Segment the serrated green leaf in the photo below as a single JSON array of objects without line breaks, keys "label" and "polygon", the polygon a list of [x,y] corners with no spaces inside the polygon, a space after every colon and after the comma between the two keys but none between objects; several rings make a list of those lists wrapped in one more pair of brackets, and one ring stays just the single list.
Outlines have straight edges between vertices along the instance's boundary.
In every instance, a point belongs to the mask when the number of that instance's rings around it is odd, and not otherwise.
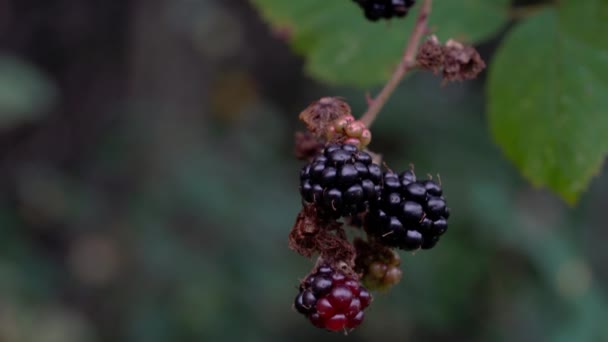
[{"label": "serrated green leaf", "polygon": [[[396,19],[389,22],[368,22],[364,17],[361,9],[351,0],[328,1],[324,0],[302,0],[296,1],[274,0],[252,0],[259,8],[264,17],[274,26],[288,29],[291,35],[292,47],[307,58],[306,71],[316,79],[333,84],[367,86],[384,82],[400,60],[406,42],[414,25],[419,5],[404,19]],[[455,38],[465,42],[479,42],[492,36],[503,27],[508,19],[507,11],[509,6],[509,0],[435,0],[430,20],[430,25],[441,39]]]},{"label": "serrated green leaf", "polygon": [[489,122],[495,139],[507,155],[536,186],[546,186],[559,194],[569,203],[574,203],[593,177],[599,171],[608,152],[608,86],[608,39],[604,36],[608,29],[608,0],[564,1],[559,8],[548,9],[519,24],[508,36],[492,62],[488,86],[489,98]]}]

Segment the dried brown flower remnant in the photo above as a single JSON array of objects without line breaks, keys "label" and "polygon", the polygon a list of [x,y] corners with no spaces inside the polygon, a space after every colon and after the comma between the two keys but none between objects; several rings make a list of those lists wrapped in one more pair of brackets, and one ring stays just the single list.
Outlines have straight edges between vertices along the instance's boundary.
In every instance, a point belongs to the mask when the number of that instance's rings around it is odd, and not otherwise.
[{"label": "dried brown flower remnant", "polygon": [[320,230],[316,216],[316,209],[311,204],[303,208],[297,216],[295,223],[289,235],[289,248],[306,257],[311,257],[317,249],[316,238]]},{"label": "dried brown flower remnant", "polygon": [[417,64],[424,69],[430,70],[437,75],[444,65],[444,52],[443,47],[436,36],[432,34],[420,47],[416,59]]},{"label": "dried brown flower remnant", "polygon": [[475,48],[471,46],[466,46],[454,40],[450,40],[443,46],[439,41],[436,36],[431,36],[419,49],[416,59],[418,66],[438,74],[441,70],[444,82],[468,80],[476,78],[479,73],[487,66]]},{"label": "dried brown flower remnant", "polygon": [[449,40],[445,45],[444,50],[445,57],[443,73],[444,81],[459,81],[473,79],[487,66],[475,48],[471,46],[465,46],[462,44],[453,40]]},{"label": "dried brown flower remnant", "polygon": [[295,223],[289,235],[289,247],[293,250],[306,257],[312,257],[316,252],[320,252],[320,257],[330,264],[333,264],[341,261],[346,263],[350,269],[354,268],[355,250],[348,240],[341,223],[334,221],[320,220],[314,205],[305,205],[298,215]]},{"label": "dried brown flower remnant", "polygon": [[309,132],[295,132],[295,144],[294,153],[297,159],[302,160],[309,160],[313,158],[320,152],[323,147],[323,144]]},{"label": "dried brown flower remnant", "polygon": [[[341,270],[350,275],[355,275],[354,271],[356,252],[352,244],[345,238],[335,234],[331,234],[325,231],[318,235],[317,242],[321,251],[321,258],[332,264],[342,264]],[[343,227],[339,229],[343,231]]]},{"label": "dried brown flower remnant", "polygon": [[349,105],[341,99],[336,97],[324,97],[313,103],[300,113],[299,118],[304,122],[311,133],[316,137],[321,138],[325,137],[328,128],[333,125],[334,121],[347,115],[351,115],[351,109]]}]

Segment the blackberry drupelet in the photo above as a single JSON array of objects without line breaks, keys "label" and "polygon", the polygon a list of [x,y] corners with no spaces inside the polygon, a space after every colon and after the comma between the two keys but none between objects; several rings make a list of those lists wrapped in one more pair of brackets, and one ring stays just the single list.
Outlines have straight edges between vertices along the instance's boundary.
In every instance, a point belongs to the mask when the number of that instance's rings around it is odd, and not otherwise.
[{"label": "blackberry drupelet", "polygon": [[335,144],[328,146],[310,163],[301,170],[300,181],[300,192],[304,202],[315,204],[321,215],[331,218],[338,218],[342,216],[351,216],[366,211],[370,205],[378,200],[380,195],[380,186],[382,175],[380,167],[372,162],[372,157],[366,152],[358,151],[355,146],[347,144]]},{"label": "blackberry drupelet", "polygon": [[367,19],[371,21],[376,21],[382,18],[389,19],[393,17],[404,17],[408,12],[411,7],[415,4],[415,0],[354,0],[362,8]]},{"label": "blackberry drupelet", "polygon": [[448,228],[447,221],[449,213],[440,185],[431,180],[417,181],[413,171],[406,171],[398,175],[392,172],[385,172],[383,179],[381,200],[371,208],[367,216],[366,228],[370,234],[376,236],[378,241],[388,246],[401,248],[405,250],[432,249]]},{"label": "blackberry drupelet", "polygon": [[338,331],[346,329],[352,329],[360,325],[364,318],[364,310],[370,303],[372,298],[369,292],[354,279],[326,265],[322,265],[315,274],[309,276],[301,285],[299,294],[295,298],[294,307],[298,312],[306,316],[314,326],[333,331]]},{"label": "blackberry drupelet", "polygon": [[329,127],[326,132],[326,138],[328,141],[339,142],[356,146],[360,150],[368,146],[371,141],[372,136],[371,132],[362,121],[356,119],[351,115],[346,115],[334,121],[332,126]]}]

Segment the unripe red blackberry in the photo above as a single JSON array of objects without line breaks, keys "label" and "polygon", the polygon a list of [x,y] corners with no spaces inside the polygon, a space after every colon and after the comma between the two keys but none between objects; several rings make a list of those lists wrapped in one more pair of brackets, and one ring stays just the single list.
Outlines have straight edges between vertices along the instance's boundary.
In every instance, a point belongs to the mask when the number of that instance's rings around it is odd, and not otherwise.
[{"label": "unripe red blackberry", "polygon": [[445,199],[442,195],[442,190],[440,185],[431,180],[417,181],[413,171],[406,171],[399,175],[389,171],[385,173],[383,179],[381,200],[374,205],[367,216],[367,232],[373,235],[383,244],[393,247],[397,247],[405,250],[428,249],[434,247],[440,237],[448,228],[447,221],[449,214]]},{"label": "unripe red blackberry", "polygon": [[366,152],[358,151],[355,146],[347,144],[334,144],[326,147],[323,152],[301,170],[300,181],[300,192],[304,201],[310,203],[314,203],[321,214],[333,218],[338,218],[342,216],[351,216],[366,211],[369,205],[377,201],[380,194],[380,185],[382,176],[380,167],[372,162],[372,157]]},{"label": "unripe red blackberry", "polygon": [[371,21],[376,21],[382,18],[389,19],[393,17],[404,17],[415,3],[415,0],[355,0],[364,11],[366,18]]},{"label": "unripe red blackberry", "polygon": [[314,326],[332,331],[337,331],[356,328],[364,321],[364,310],[370,303],[372,298],[369,292],[354,279],[347,276],[343,273],[323,264],[315,273],[311,275],[301,284],[299,294],[295,297],[294,307],[298,312],[306,316]]}]

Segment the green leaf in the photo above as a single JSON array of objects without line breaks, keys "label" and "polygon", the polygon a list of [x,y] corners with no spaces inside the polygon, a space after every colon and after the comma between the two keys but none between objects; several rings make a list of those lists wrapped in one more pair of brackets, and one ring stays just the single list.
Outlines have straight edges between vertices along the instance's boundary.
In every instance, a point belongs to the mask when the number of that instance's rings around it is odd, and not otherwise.
[{"label": "green leaf", "polygon": [[[334,84],[366,86],[382,83],[387,79],[400,58],[415,21],[419,5],[404,19],[395,19],[390,21],[370,22],[365,19],[362,10],[351,0],[300,0],[296,1],[274,0],[252,0],[259,8],[264,17],[275,27],[288,30],[293,48],[307,58],[306,71],[316,79]],[[441,39],[455,38],[465,42],[478,42],[493,36],[502,28],[508,19],[509,0],[435,0],[430,20],[430,25]]]},{"label": "green leaf", "polygon": [[608,39],[604,36],[608,29],[608,1],[604,0],[566,1],[557,8],[548,9],[521,23],[510,33],[496,55],[491,67],[488,86],[489,98],[489,121],[495,139],[507,155],[535,186],[547,186],[573,205],[588,185],[592,177],[598,173],[608,151]]}]

